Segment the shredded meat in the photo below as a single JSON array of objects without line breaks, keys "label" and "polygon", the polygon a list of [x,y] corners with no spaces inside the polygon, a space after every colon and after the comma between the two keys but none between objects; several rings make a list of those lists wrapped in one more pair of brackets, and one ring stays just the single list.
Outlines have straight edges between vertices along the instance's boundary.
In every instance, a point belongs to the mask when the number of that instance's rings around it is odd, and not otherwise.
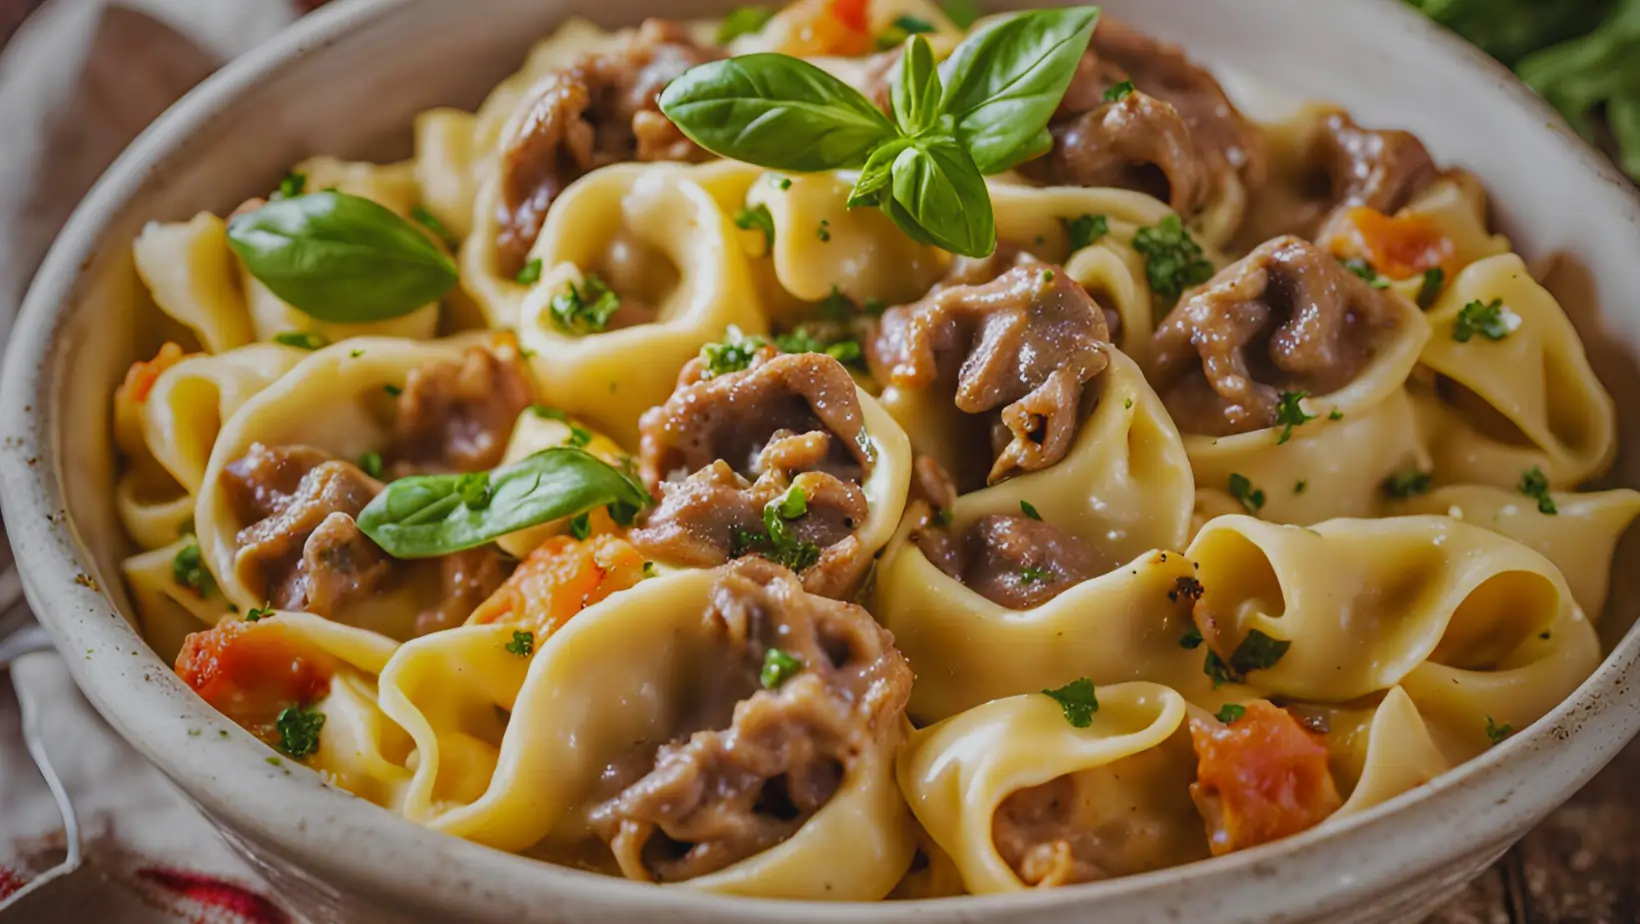
[{"label": "shredded meat", "polygon": [[1246,704],[1244,715],[1227,725],[1213,718],[1191,717],[1190,736],[1199,761],[1198,782],[1191,784],[1191,796],[1204,820],[1211,849],[1216,856],[1286,837],[1317,825],[1342,805],[1328,763],[1326,743],[1284,710],[1263,699]]},{"label": "shredded meat", "polygon": [[391,471],[395,478],[414,474],[482,471],[500,464],[518,415],[534,402],[534,389],[516,345],[505,343],[493,348],[470,346],[459,360],[436,360],[411,371],[398,398]]},{"label": "shredded meat", "polygon": [[[862,485],[873,464],[862,447],[863,421],[854,381],[834,358],[814,353],[781,356],[767,349],[744,371],[703,379],[705,371],[698,360],[686,367],[677,390],[667,403],[646,413],[642,421],[642,467],[645,478],[660,496],[659,504],[630,538],[635,547],[659,560],[708,568],[748,553],[768,556],[799,568],[808,591],[831,596],[847,595],[870,564],[870,556],[856,533],[870,515]],[[776,543],[767,530],[765,508],[795,486],[805,497],[806,513],[781,523],[788,535],[785,543]]]},{"label": "shredded meat", "polygon": [[[712,873],[782,843],[825,806],[863,757],[896,746],[913,673],[888,634],[862,607],[806,594],[793,574],[767,562],[750,560],[725,568],[713,588],[704,626],[717,645],[718,658],[694,671],[671,740],[657,748],[650,744],[612,764],[605,776],[614,795],[591,810],[592,827],[611,845],[623,874],[637,880],[676,882]],[[770,690],[759,681],[767,653],[774,647],[797,659],[801,669]]]},{"label": "shredded meat", "polygon": [[[943,285],[919,302],[886,311],[868,357],[877,379],[901,387],[951,389],[957,409],[969,415],[983,415],[992,444],[993,462],[983,481],[993,484],[1012,475],[1048,467],[1065,456],[1078,425],[1085,386],[1108,365],[1108,330],[1103,312],[1091,297],[1060,268],[1046,264],[1028,264],[1009,270],[985,285]],[[977,480],[960,471],[957,484],[966,486]]]},{"label": "shredded meat", "polygon": [[1153,338],[1154,384],[1175,420],[1188,432],[1222,436],[1273,426],[1282,391],[1304,391],[1312,395],[1327,395],[1352,382],[1402,316],[1395,297],[1355,275],[1317,246],[1291,236],[1268,241],[1185,298],[1163,321]]},{"label": "shredded meat", "polygon": [[1107,571],[1113,563],[1101,561],[1081,540],[1047,523],[1023,516],[989,515],[975,522],[960,539],[943,528],[922,528],[914,535],[919,547],[934,565],[996,604],[1016,611],[1040,606],[1079,583]]},{"label": "shredded meat", "polygon": [[1406,131],[1364,129],[1356,125],[1346,113],[1335,112],[1327,116],[1313,159],[1322,166],[1330,180],[1333,215],[1322,224],[1328,227],[1352,207],[1366,207],[1388,215],[1406,206],[1414,196],[1438,177],[1439,171],[1431,155],[1416,136]]},{"label": "shredded meat", "polygon": [[543,78],[532,90],[528,111],[502,149],[497,224],[498,271],[510,277],[522,268],[554,200],[571,183],[594,168],[625,161],[697,161],[706,155],[659,111],[658,98],[667,84],[691,67],[722,56],[719,50],[694,44],[683,25],[652,18],[641,26],[622,50],[589,55]]},{"label": "shredded meat", "polygon": [[246,456],[225,466],[222,483],[240,521],[251,524],[240,531],[235,567],[241,581],[281,609],[304,610],[329,617],[354,601],[375,593],[391,579],[392,562],[387,555],[359,531],[354,519],[383,487],[352,464],[337,460],[321,450],[300,446],[271,448],[254,443]]},{"label": "shredded meat", "polygon": [[[1250,192],[1264,185],[1266,169],[1263,140],[1258,130],[1233,105],[1210,73],[1189,60],[1177,46],[1167,45],[1107,17],[1102,19],[1049,128],[1055,143],[1050,155],[1022,166],[1027,175],[1044,182],[1089,186],[1114,186],[1139,190],[1170,202],[1175,211],[1187,216],[1202,209],[1236,176]],[[1105,92],[1126,80],[1132,80],[1136,90],[1121,101],[1106,101]]]}]

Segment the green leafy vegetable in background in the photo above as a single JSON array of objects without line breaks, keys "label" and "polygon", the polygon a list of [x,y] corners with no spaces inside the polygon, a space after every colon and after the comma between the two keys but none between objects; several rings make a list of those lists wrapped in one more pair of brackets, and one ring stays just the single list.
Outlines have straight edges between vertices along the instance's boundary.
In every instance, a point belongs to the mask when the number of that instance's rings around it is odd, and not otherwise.
[{"label": "green leafy vegetable in background", "polygon": [[1409,4],[1461,35],[1501,61],[1512,66],[1532,52],[1586,33],[1595,27],[1613,4],[1613,0],[1406,0]]}]

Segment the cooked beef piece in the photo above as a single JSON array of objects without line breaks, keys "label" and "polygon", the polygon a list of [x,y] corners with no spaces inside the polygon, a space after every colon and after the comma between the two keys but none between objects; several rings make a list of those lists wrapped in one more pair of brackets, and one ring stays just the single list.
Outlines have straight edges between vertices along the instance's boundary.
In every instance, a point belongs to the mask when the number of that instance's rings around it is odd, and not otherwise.
[{"label": "cooked beef piece", "polygon": [[304,610],[329,617],[353,601],[376,593],[391,577],[392,561],[358,529],[354,519],[383,486],[350,463],[339,461],[320,450],[303,446],[271,448],[253,443],[246,456],[225,466],[221,482],[240,521],[251,524],[240,531],[235,567],[241,581],[281,609]]},{"label": "cooked beef piece", "polygon": [[534,389],[516,346],[507,343],[493,348],[470,346],[459,359],[435,360],[411,371],[398,398],[391,469],[394,478],[414,474],[481,471],[496,467],[501,461],[518,415],[534,401]]},{"label": "cooked beef piece", "polygon": [[1101,563],[1081,540],[1047,523],[1023,516],[991,515],[976,521],[962,537],[953,536],[948,529],[921,527],[915,535],[919,547],[935,566],[998,605],[1015,610],[1025,610],[1044,604],[1070,588],[1109,569],[1110,563]]},{"label": "cooked beef piece", "polygon": [[1407,205],[1414,196],[1438,177],[1439,171],[1429,152],[1415,135],[1405,131],[1364,129],[1358,126],[1343,111],[1328,115],[1312,158],[1323,167],[1331,185],[1330,196],[1336,216],[1353,207],[1363,206],[1391,215]]},{"label": "cooked beef piece", "polygon": [[[1052,154],[1023,166],[1024,173],[1043,182],[1090,186],[1115,186],[1143,191],[1170,202],[1175,211],[1188,216],[1209,203],[1236,175],[1250,192],[1264,185],[1266,169],[1263,140],[1257,128],[1236,109],[1212,75],[1186,58],[1178,47],[1164,44],[1107,17],[1102,19],[1049,128],[1056,142]],[[1132,80],[1136,91],[1121,101],[1106,101],[1105,92],[1126,80]]]},{"label": "cooked beef piece", "polygon": [[740,475],[754,477],[763,473],[763,464],[769,444],[781,438],[812,433],[829,435],[824,456],[808,460],[807,470],[824,471],[844,481],[864,482],[872,466],[862,445],[865,436],[863,417],[854,380],[836,359],[820,353],[780,355],[772,347],[759,353],[747,370],[713,377],[702,359],[692,360],[681,373],[677,388],[665,404],[647,411],[640,420],[642,475],[651,487],[692,474],[721,459]]},{"label": "cooked beef piece", "polygon": [[1185,432],[1222,436],[1273,426],[1282,391],[1303,391],[1315,396],[1331,394],[1353,381],[1402,318],[1396,297],[1357,276],[1316,245],[1291,236],[1270,240],[1193,292],[1168,314],[1153,337],[1153,382],[1178,426]]},{"label": "cooked beef piece", "polygon": [[[777,559],[801,574],[806,591],[840,598],[851,592],[870,563],[870,556],[856,533],[870,515],[867,500],[860,485],[811,468],[829,456],[830,434],[811,433],[773,440],[764,453],[763,475],[753,484],[738,474],[720,459],[680,482],[662,483],[660,504],[629,537],[634,547],[653,559],[694,567],[713,567],[748,554]],[[805,494],[807,513],[783,522],[787,535],[784,543],[773,543],[766,529],[765,508],[794,485]],[[782,466],[767,462],[773,457],[784,457]]]},{"label": "cooked beef piece", "polygon": [[[913,673],[885,630],[862,607],[807,594],[792,573],[762,560],[745,560],[721,571],[704,618],[718,657],[692,671],[671,739],[657,748],[651,744],[613,763],[605,776],[612,797],[591,809],[592,828],[612,847],[623,874],[637,880],[674,882],[710,874],[782,843],[825,806],[858,763],[874,751],[883,760],[898,741]],[[768,651],[775,648],[798,660],[799,669],[770,690],[759,681]]]},{"label": "cooked beef piece", "polygon": [[912,501],[920,500],[925,501],[936,510],[952,510],[957,496],[957,489],[951,477],[933,456],[918,454],[914,461],[908,499]]},{"label": "cooked beef piece", "polygon": [[695,44],[683,25],[651,18],[617,51],[588,55],[542,79],[531,91],[529,109],[502,148],[496,243],[500,273],[510,277],[522,268],[554,200],[571,183],[594,168],[625,161],[697,161],[707,156],[658,110],[658,97],[667,85],[689,68],[721,56],[721,51]]},{"label": "cooked beef piece", "polygon": [[435,560],[440,570],[438,590],[431,606],[417,615],[414,632],[418,636],[459,626],[508,579],[512,570],[512,561],[490,544],[442,556]]},{"label": "cooked beef piece", "polygon": [[[940,286],[921,301],[885,311],[868,358],[879,381],[914,390],[935,387],[953,392],[955,407],[969,415],[984,415],[993,445],[993,462],[983,480],[991,484],[1015,474],[1043,469],[1064,458],[1078,425],[1085,386],[1108,365],[1108,331],[1104,314],[1094,300],[1060,268],[1047,264],[1020,265],[982,285]],[[967,489],[975,479],[958,472],[958,483]]]}]

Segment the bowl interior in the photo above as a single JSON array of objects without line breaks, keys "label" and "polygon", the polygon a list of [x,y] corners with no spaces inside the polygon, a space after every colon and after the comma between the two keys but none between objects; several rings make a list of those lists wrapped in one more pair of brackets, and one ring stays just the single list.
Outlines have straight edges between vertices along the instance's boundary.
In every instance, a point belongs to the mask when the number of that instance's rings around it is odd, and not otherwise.
[{"label": "bowl interior", "polygon": [[[383,161],[409,155],[412,116],[435,105],[473,107],[559,18],[577,12],[607,25],[630,24],[661,8],[673,19],[728,9],[730,0],[473,0],[354,0],[328,9],[237,65],[147,133],[105,179],[66,231],[32,291],[9,357],[3,474],[9,524],[31,584],[31,597],[64,646],[83,685],[108,717],[210,809],[277,856],[329,857],[334,881],[383,892],[396,879],[401,900],[495,920],[554,920],[585,900],[638,916],[665,908],[680,919],[890,920],[892,908],[832,912],[691,898],[553,871],[412,828],[364,804],[263,767],[254,781],[231,778],[262,755],[246,737],[207,753],[183,727],[216,720],[117,619],[134,613],[120,579],[119,560],[130,551],[113,510],[114,457],[108,399],[127,366],[177,333],[149,301],[134,271],[129,244],[148,220],[182,220],[201,210],[223,212],[270,187],[295,162],[314,153]],[[1615,395],[1637,394],[1640,314],[1631,294],[1640,290],[1640,210],[1631,188],[1512,78],[1396,4],[1346,0],[1109,0],[1108,11],[1187,48],[1193,57],[1292,99],[1326,99],[1347,105],[1363,125],[1408,128],[1421,136],[1442,162],[1478,173],[1492,195],[1498,224],[1567,307],[1606,386]],[[1238,868],[1280,857],[1283,882],[1307,871],[1312,881],[1279,901],[1292,909],[1342,908],[1368,885],[1420,861],[1497,845],[1565,797],[1613,753],[1639,720],[1630,717],[1599,726],[1602,742],[1574,741],[1573,756],[1521,741],[1514,771],[1491,755],[1355,824],[1362,845],[1397,829],[1382,820],[1421,799],[1438,799],[1459,820],[1491,788],[1456,785],[1469,777],[1507,787],[1520,782],[1528,750],[1542,754],[1534,797],[1492,827],[1427,832],[1438,812],[1413,821],[1428,843],[1397,858],[1364,859],[1349,883],[1331,863],[1357,854],[1299,849],[1339,838],[1303,838],[1204,868],[1189,867],[1097,887],[1115,921],[1165,920],[1164,911],[1217,920],[1265,920],[1274,890],[1259,882],[1260,906],[1166,893],[1182,882],[1235,884]],[[1614,660],[1635,661],[1640,642],[1630,631],[1640,610],[1640,539],[1622,545],[1601,635]],[[921,909],[919,920],[953,920],[982,907],[1036,920],[1076,898],[1041,896]],[[1607,485],[1640,485],[1640,413],[1620,404],[1622,445]],[[301,847],[292,826],[335,824],[325,839],[354,843],[356,856]],[[274,788],[299,787],[316,800],[278,819],[262,777]],[[1558,713],[1539,725],[1573,728],[1601,719],[1600,709]],[[69,586],[78,570],[90,585]]]}]

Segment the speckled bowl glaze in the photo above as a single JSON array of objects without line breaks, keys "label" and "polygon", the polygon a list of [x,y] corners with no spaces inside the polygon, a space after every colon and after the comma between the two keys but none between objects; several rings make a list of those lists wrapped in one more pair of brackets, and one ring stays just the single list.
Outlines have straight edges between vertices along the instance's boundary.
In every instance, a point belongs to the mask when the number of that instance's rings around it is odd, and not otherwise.
[{"label": "speckled bowl glaze", "polygon": [[[1106,883],[1022,895],[901,904],[831,905],[735,900],[630,883],[533,862],[425,830],[322,783],[306,769],[269,766],[265,749],[190,693],[134,631],[117,564],[126,544],[113,512],[109,394],[129,362],[150,354],[160,333],[134,272],[129,245],[144,222],[233,207],[311,152],[379,158],[406,154],[412,114],[434,105],[473,105],[520,61],[527,45],[572,11],[620,25],[657,11],[679,18],[727,9],[725,0],[347,0],[316,15],[208,80],[148,130],[103,178],[66,227],[35,282],[7,352],[0,423],[0,495],[32,603],[101,714],[159,766],[279,885],[283,896],[316,922],[713,922],[1174,922],[1378,924],[1415,920],[1439,904],[1599,770],[1640,727],[1640,632],[1633,631],[1640,542],[1625,543],[1602,631],[1609,658],[1562,707],[1476,761],[1345,823],[1216,860]],[[1499,223],[1571,310],[1607,386],[1621,399],[1640,393],[1634,357],[1640,354],[1640,201],[1629,184],[1508,73],[1391,0],[1109,0],[1110,11],[1286,95],[1342,101],[1366,124],[1411,128],[1442,160],[1475,170],[1493,193]],[[1612,483],[1638,485],[1640,420],[1625,408],[1626,440]]]}]

